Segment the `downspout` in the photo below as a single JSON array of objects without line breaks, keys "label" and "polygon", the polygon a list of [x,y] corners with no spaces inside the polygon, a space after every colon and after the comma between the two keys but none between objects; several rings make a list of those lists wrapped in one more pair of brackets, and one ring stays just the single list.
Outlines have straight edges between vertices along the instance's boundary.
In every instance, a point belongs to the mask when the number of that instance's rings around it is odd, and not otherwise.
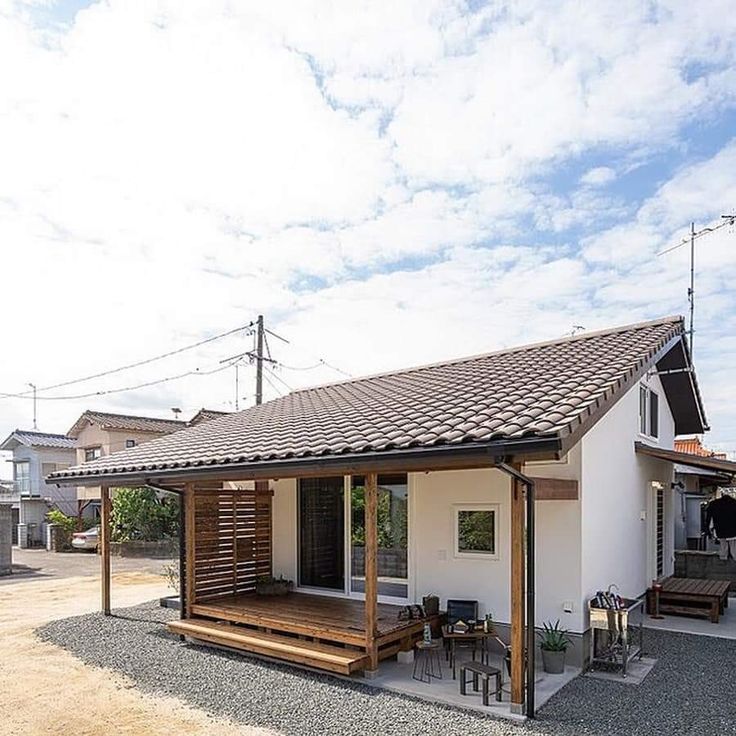
[{"label": "downspout", "polygon": [[526,488],[526,627],[527,640],[526,645],[526,682],[525,715],[530,719],[535,717],[535,654],[536,650],[535,629],[535,488],[534,481],[500,458],[496,458],[495,467],[523,484]]},{"label": "downspout", "polygon": [[[182,490],[175,488],[147,482],[146,486],[153,489],[175,494],[179,497],[179,587],[180,619],[186,619],[186,584],[185,561],[185,542],[186,538],[185,529],[185,519],[184,494]],[[185,637],[179,637],[183,640]]]}]

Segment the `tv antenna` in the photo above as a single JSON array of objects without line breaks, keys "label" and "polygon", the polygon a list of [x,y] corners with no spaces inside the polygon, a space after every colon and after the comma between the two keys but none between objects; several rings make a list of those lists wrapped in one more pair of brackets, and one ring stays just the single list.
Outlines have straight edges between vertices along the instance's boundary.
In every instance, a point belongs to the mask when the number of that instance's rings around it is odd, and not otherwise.
[{"label": "tv antenna", "polygon": [[689,327],[688,331],[691,363],[693,359],[694,328],[695,278],[695,242],[704,236],[722,229],[728,226],[733,226],[736,222],[736,214],[725,214],[721,216],[721,222],[713,226],[708,226],[696,231],[694,222],[691,222],[689,237],[683,239],[677,244],[658,253],[658,256],[666,254],[688,244],[690,245],[690,282],[688,290],[689,316]]}]

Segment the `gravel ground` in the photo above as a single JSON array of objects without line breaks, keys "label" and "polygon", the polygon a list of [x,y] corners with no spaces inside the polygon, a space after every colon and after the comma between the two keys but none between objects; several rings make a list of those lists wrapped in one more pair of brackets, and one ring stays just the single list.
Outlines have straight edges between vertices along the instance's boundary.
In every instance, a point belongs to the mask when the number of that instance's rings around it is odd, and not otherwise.
[{"label": "gravel ground", "polygon": [[144,691],[175,696],[210,713],[250,725],[270,728],[287,735],[364,734],[413,736],[423,734],[449,736],[552,734],[563,736],[606,736],[613,734],[630,736],[736,734],[736,710],[735,685],[736,641],[654,631],[646,631],[646,653],[659,659],[657,666],[639,687],[579,677],[567,686],[540,711],[536,721],[520,725],[431,704],[338,679],[250,659],[241,655],[183,644],[160,625],[177,614],[151,603],[118,611],[110,618],[94,614],[52,622],[38,631],[41,638],[66,648],[88,664],[115,669],[131,678]]}]

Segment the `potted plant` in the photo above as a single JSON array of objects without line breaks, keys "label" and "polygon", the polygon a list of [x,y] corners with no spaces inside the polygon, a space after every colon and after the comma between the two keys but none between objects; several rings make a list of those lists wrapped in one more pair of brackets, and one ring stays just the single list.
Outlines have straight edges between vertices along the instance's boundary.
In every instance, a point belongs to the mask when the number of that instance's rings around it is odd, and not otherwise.
[{"label": "potted plant", "polygon": [[543,666],[545,672],[552,674],[560,674],[564,672],[565,662],[565,654],[568,647],[572,642],[568,635],[568,631],[560,627],[559,619],[553,624],[547,621],[543,625],[543,630],[539,633],[540,639],[540,647],[542,652]]},{"label": "potted plant", "polygon": [[293,589],[293,581],[287,579],[280,575],[278,578],[269,575],[259,576],[256,580],[256,594],[263,595],[275,596],[288,594]]}]

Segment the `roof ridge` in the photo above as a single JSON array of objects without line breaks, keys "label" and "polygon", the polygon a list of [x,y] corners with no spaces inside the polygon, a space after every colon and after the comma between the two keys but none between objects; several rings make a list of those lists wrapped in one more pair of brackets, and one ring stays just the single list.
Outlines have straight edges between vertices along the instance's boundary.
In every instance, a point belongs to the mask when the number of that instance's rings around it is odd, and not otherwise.
[{"label": "roof ridge", "polygon": [[669,323],[684,323],[684,317],[680,315],[670,315],[662,318],[572,335],[554,339],[525,344],[457,358],[444,360],[360,376],[352,378],[324,383],[313,386],[296,389],[287,395],[295,395],[324,388],[353,384],[375,379],[406,374],[444,366],[454,365],[503,354],[512,354],[518,352],[577,341],[581,341],[596,337],[652,327]]},{"label": "roof ridge", "polygon": [[162,421],[186,424],[185,420],[173,419],[166,417],[159,417],[143,415],[122,414],[113,412],[94,410],[85,410],[82,415],[86,414],[90,414],[120,418],[149,420],[156,421]]},{"label": "roof ridge", "polygon": [[21,434],[37,435],[41,436],[61,438],[65,439],[69,439],[68,435],[60,433],[45,432],[38,430],[25,430],[17,428],[12,431],[11,435],[16,433]]}]

